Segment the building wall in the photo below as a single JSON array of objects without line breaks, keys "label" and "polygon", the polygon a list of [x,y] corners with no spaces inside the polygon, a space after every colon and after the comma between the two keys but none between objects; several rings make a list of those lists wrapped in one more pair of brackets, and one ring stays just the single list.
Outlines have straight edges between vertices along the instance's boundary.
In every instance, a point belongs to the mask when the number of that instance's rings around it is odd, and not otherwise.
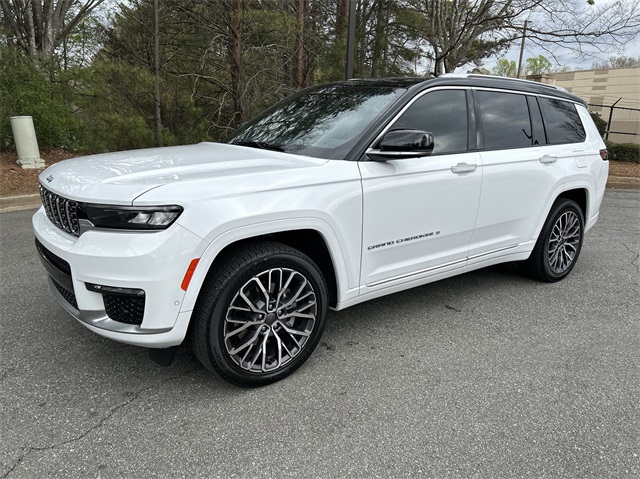
[{"label": "building wall", "polygon": [[640,68],[627,68],[625,69],[608,69],[555,73],[555,84],[582,98],[590,104],[589,110],[600,114],[604,120],[608,120],[611,110],[610,106],[616,103],[616,107],[613,112],[610,131],[624,132],[630,134],[609,134],[609,140],[619,143],[640,143]]}]

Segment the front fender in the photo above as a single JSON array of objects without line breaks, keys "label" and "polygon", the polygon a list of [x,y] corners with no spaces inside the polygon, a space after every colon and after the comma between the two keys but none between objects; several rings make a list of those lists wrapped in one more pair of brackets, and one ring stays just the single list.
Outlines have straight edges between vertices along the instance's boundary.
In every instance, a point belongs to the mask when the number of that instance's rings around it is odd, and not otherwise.
[{"label": "front fender", "polygon": [[294,217],[290,218],[259,222],[226,230],[212,240],[202,255],[189,285],[182,304],[181,312],[192,311],[194,307],[207,275],[214,261],[223,249],[230,245],[239,241],[274,233],[306,229],[315,230],[322,236],[326,243],[331,257],[336,275],[338,302],[343,302],[356,297],[359,290],[357,286],[358,281],[357,272],[348,266],[348,257],[346,245],[342,244],[337,235],[329,223],[321,219],[313,217]]}]

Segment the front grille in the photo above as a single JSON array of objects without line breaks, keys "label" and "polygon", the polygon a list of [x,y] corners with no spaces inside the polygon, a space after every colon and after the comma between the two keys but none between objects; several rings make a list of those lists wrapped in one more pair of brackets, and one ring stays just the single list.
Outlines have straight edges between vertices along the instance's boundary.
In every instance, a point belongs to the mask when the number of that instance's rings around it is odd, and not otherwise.
[{"label": "front grille", "polygon": [[47,249],[36,239],[36,245],[41,254],[62,272],[71,277],[71,268],[68,262],[61,258],[56,255]]},{"label": "front grille", "polygon": [[76,298],[74,292],[70,292],[53,279],[51,279],[55,287],[65,300],[72,306],[76,309],[78,309]]},{"label": "front grille", "polygon": [[40,185],[40,196],[48,218],[53,223],[58,227],[66,232],[76,236],[80,235],[79,225],[77,212],[78,206],[77,202],[67,199],[52,192]]},{"label": "front grille", "polygon": [[112,295],[104,294],[103,297],[106,314],[112,320],[128,324],[139,325],[142,323],[144,313],[145,301],[145,297],[131,297],[120,295]]}]

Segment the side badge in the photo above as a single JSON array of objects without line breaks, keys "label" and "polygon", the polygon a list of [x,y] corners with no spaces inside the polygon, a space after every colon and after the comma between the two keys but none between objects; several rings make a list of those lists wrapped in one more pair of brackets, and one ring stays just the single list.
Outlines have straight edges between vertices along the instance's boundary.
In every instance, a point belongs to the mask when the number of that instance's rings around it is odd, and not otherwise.
[{"label": "side badge", "polygon": [[49,175],[51,176],[46,177],[46,181],[49,183],[51,183],[52,182],[54,178],[53,175]]}]

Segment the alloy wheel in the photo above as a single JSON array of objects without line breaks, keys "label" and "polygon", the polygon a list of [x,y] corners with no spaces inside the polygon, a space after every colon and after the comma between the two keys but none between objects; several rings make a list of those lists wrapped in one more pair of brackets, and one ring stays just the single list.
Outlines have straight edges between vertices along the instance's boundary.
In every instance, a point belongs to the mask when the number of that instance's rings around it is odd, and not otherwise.
[{"label": "alloy wheel", "polygon": [[284,367],[296,358],[305,347],[316,323],[318,308],[315,291],[310,281],[300,272],[287,268],[274,268],[262,272],[249,279],[237,292],[227,308],[223,328],[224,345],[229,356],[237,366],[250,373],[265,373],[272,372]]},{"label": "alloy wheel", "polygon": [[570,210],[564,212],[557,220],[553,227],[549,238],[548,247],[548,258],[549,266],[553,273],[557,274],[561,274],[569,268],[573,262],[577,254],[581,238],[581,226],[580,221],[576,213]]}]

